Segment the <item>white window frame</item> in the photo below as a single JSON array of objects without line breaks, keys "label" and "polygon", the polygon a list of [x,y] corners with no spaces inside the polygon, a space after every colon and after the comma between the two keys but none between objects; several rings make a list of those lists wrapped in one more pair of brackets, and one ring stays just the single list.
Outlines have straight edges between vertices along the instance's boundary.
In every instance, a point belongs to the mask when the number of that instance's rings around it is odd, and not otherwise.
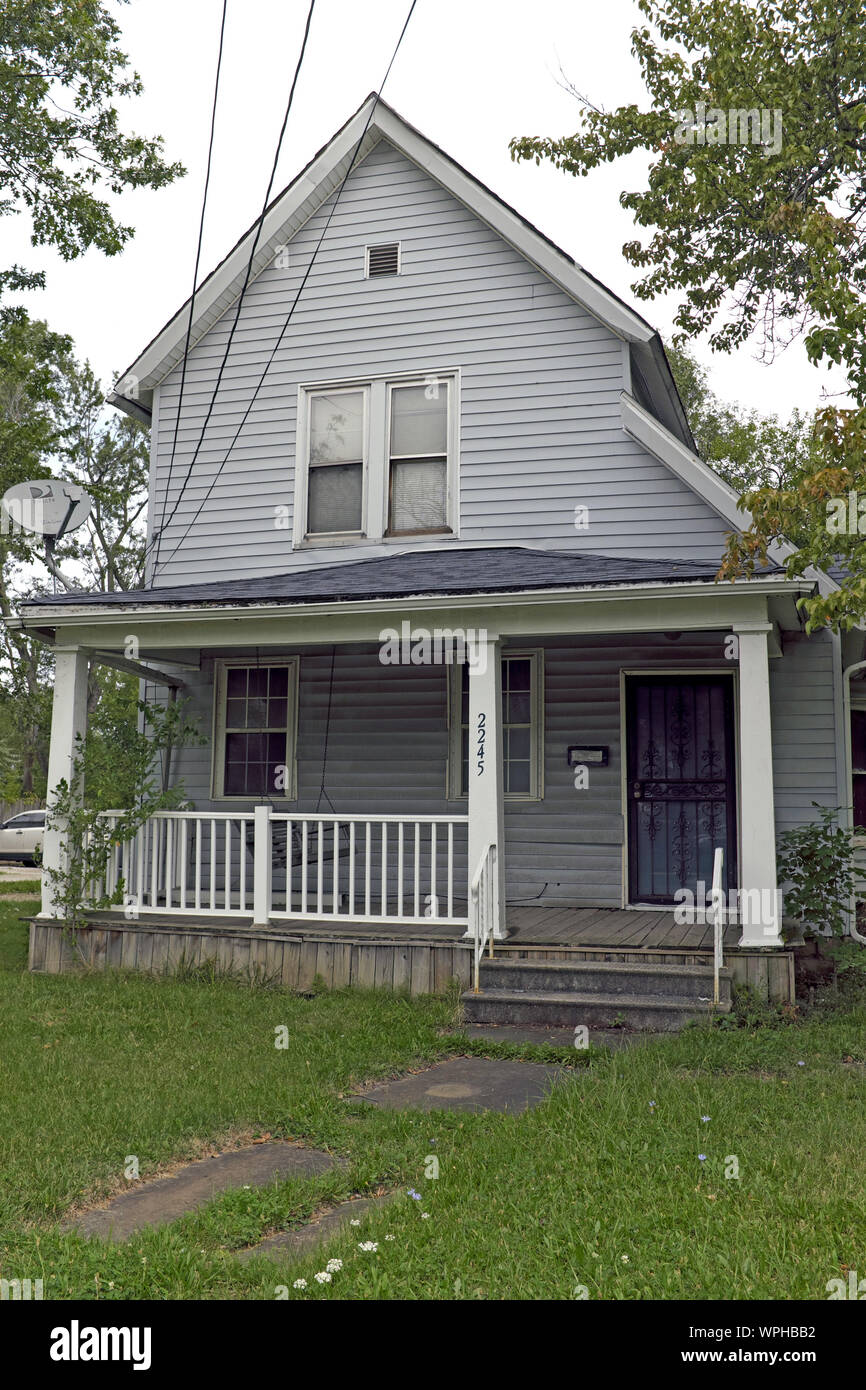
[{"label": "white window frame", "polygon": [[[544,675],[544,648],[508,649],[501,652],[500,659],[503,663],[514,658],[529,659],[531,663],[530,688],[530,788],[528,792],[503,792],[503,800],[508,803],[538,802],[544,800],[545,698]],[[446,785],[446,798],[450,801],[468,801],[468,791],[462,789],[462,726],[461,722],[463,665],[455,665],[448,669],[448,759]]]},{"label": "white window frame", "polygon": [[[370,544],[409,544],[459,536],[459,471],[460,371],[454,367],[300,384],[298,388],[293,527],[293,548],[313,548],[323,546]],[[390,412],[391,389],[396,386],[427,385],[433,378],[446,385],[448,396],[446,479],[446,530],[387,534],[389,516]],[[362,389],[365,393],[365,416],[361,530],[357,532],[339,532],[307,534],[309,482],[310,403],[315,396]]]},{"label": "white window frame", "polygon": [[[389,528],[391,504],[391,471],[392,451],[391,440],[392,406],[394,390],[425,383],[389,379],[386,384],[385,412],[386,430],[385,453],[385,487],[383,531],[384,539],[409,540],[417,538],[451,535],[453,529],[450,523],[451,508],[449,494],[449,488],[453,447],[451,436],[452,418],[452,398],[453,390],[450,378],[438,378],[444,381],[447,394],[446,409],[446,442],[445,459],[446,483],[445,524],[435,530],[391,532]],[[428,459],[440,456],[430,454],[415,457]],[[409,457],[397,455],[400,460]]]},{"label": "white window frame", "polygon": [[[319,385],[301,388],[299,395],[294,515],[295,523],[295,546],[302,543],[315,544],[324,541],[328,543],[363,540],[365,536],[364,523],[368,508],[369,463],[371,455],[371,423],[370,382],[359,381]],[[341,391],[354,391],[362,393],[364,419],[362,428],[363,456],[361,460],[362,480],[361,527],[356,531],[320,533],[307,537],[310,463],[309,459],[310,439],[311,403],[318,396],[328,396]]]},{"label": "white window frame", "polygon": [[219,659],[214,662],[214,692],[212,756],[211,798],[215,801],[250,804],[260,803],[263,798],[252,794],[231,796],[224,793],[227,683],[226,677],[229,670],[240,668],[284,667],[288,669],[288,698],[285,763],[288,769],[288,785],[283,791],[275,790],[263,799],[292,801],[297,799],[297,742],[299,659],[296,655],[264,658],[246,657]]}]

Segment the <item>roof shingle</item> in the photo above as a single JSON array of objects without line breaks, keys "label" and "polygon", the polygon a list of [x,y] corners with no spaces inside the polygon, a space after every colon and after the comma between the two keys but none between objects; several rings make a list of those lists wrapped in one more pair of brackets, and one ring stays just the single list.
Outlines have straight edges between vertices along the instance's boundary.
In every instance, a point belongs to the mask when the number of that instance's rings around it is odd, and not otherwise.
[{"label": "roof shingle", "polygon": [[[423,550],[332,565],[295,570],[279,575],[105,593],[70,593],[31,600],[33,606],[95,605],[100,606],[292,603],[397,598],[419,595],[489,593],[661,583],[712,582],[719,567],[713,563],[686,560],[625,558],[582,552],[564,552],[515,547],[455,547]],[[775,565],[764,574],[781,572]]]}]

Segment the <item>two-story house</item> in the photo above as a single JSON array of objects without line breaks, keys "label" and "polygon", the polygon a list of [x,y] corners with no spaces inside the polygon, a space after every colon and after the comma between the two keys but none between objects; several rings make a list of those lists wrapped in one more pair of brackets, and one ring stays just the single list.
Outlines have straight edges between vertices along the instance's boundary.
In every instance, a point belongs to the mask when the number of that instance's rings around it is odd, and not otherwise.
[{"label": "two-story house", "polygon": [[[778,561],[751,579],[715,581],[728,532],[743,523],[732,491],[699,459],[658,334],[637,314],[383,102],[370,97],[266,212],[130,367],[111,400],[152,427],[147,586],[138,592],[57,596],[27,605],[23,623],[53,643],[57,660],[50,783],[69,775],[76,737],[85,729],[88,662],[121,662],[142,676],[150,699],[181,689],[207,738],[171,760],[188,798],[186,810],[156,816],[105,870],[109,887],[123,881],[127,910],[94,916],[93,956],[146,968],[196,950],[233,964],[259,960],[293,986],[313,977],[432,990],[452,975],[469,982],[474,942],[491,939],[512,977],[496,980],[496,997],[520,992],[520,967],[550,960],[611,968],[590,982],[604,999],[638,984],[647,962],[659,968],[646,990],[706,997],[714,934],[703,910],[721,849],[728,961],[784,998],[792,980],[775,901],[777,832],[813,819],[813,804],[846,805],[842,644],[829,632],[807,637],[796,600],[826,578],[789,581]],[[56,907],[47,889],[30,960],[49,969]],[[65,847],[59,826],[46,837],[45,862],[58,863]],[[585,1020],[561,1002],[543,1021]]]}]

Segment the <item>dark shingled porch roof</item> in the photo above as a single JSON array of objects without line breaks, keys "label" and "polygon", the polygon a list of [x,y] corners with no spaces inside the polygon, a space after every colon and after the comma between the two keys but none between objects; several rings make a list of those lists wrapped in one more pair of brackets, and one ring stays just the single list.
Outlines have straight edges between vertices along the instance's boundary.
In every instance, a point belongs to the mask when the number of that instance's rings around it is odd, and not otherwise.
[{"label": "dark shingled porch roof", "polygon": [[[99,606],[289,603],[365,600],[441,594],[450,595],[665,583],[712,582],[719,568],[716,563],[668,559],[619,558],[584,552],[564,552],[515,547],[476,548],[456,546],[433,550],[420,550],[340,564],[300,569],[277,575],[105,593],[70,593],[31,600],[28,606],[94,605]],[[780,566],[774,565],[759,574],[782,574]]]}]

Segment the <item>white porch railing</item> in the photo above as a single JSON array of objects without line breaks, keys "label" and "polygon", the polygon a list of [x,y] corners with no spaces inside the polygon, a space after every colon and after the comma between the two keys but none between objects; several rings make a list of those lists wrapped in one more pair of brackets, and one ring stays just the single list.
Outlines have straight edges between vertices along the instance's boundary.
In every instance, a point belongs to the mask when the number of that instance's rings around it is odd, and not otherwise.
[{"label": "white porch railing", "polygon": [[[108,859],[104,878],[92,884],[92,898],[116,892],[122,878],[124,899],[134,910],[146,912],[232,914],[252,912],[252,870],[244,847],[254,820],[253,814],[183,811],[158,811],[143,824],[131,840],[119,841]],[[108,811],[101,818],[116,826],[126,812]]]},{"label": "white porch railing", "polygon": [[[273,920],[317,919],[332,922],[385,923],[401,926],[442,921],[468,926],[466,895],[467,816],[328,815],[279,812],[260,806],[250,812],[162,811],[151,817],[128,842],[118,842],[109,855],[104,878],[91,886],[91,900],[117,891],[122,879],[124,903],[136,913],[250,915],[257,925]],[[124,813],[110,810],[103,818],[115,826]]]},{"label": "white porch railing", "polygon": [[312,917],[409,925],[434,919],[466,925],[464,891],[455,893],[457,858],[465,865],[468,816],[398,817],[394,816],[326,817],[273,812],[270,818],[272,841],[271,865],[285,869],[285,908],[271,908],[271,916],[278,918]]},{"label": "white porch railing", "polygon": [[485,946],[489,940],[491,957],[493,953],[493,937],[498,917],[498,903],[499,889],[496,845],[491,844],[486,850],[470,882],[469,897],[469,916],[470,928],[474,937],[474,992],[478,993],[480,989],[480,965]]}]

